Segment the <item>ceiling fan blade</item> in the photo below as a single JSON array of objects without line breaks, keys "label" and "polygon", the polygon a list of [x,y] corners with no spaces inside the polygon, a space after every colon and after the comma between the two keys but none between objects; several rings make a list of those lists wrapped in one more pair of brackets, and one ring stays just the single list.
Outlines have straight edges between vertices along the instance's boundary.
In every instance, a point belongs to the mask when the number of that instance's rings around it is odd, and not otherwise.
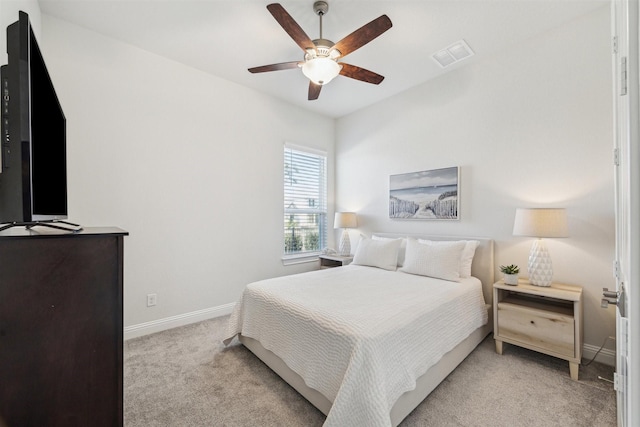
[{"label": "ceiling fan blade", "polygon": [[247,70],[252,73],[258,73],[274,71],[285,70],[299,68],[300,61],[292,61],[290,62],[280,63],[261,66],[250,68]]},{"label": "ceiling fan blade", "polygon": [[315,46],[309,37],[297,23],[280,4],[276,3],[268,4],[267,8],[276,20],[289,35],[301,48],[304,52],[308,49],[315,49]]},{"label": "ceiling fan blade", "polygon": [[332,49],[337,49],[341,54],[341,58],[363,46],[382,34],[392,27],[391,21],[387,15],[383,15],[356,30],[335,44]]},{"label": "ceiling fan blade", "polygon": [[345,63],[341,62],[342,68],[340,72],[340,75],[365,82],[373,84],[380,84],[384,80],[384,76],[380,75],[376,73],[360,67]]},{"label": "ceiling fan blade", "polygon": [[322,86],[314,83],[311,80],[309,83],[308,100],[315,100],[319,97]]}]

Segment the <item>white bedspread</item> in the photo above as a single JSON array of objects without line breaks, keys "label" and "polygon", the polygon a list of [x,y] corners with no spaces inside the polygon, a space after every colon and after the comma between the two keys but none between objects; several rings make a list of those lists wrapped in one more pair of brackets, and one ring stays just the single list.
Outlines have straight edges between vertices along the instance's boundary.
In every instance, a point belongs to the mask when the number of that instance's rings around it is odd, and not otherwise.
[{"label": "white bedspread", "polygon": [[353,265],[260,281],[248,285],[230,318],[225,345],[239,333],[259,341],[264,347],[277,355],[312,388],[317,390],[334,403],[323,426],[391,426],[390,410],[398,398],[405,392],[415,388],[415,381],[444,355],[488,320],[480,281],[472,277],[459,283]]}]

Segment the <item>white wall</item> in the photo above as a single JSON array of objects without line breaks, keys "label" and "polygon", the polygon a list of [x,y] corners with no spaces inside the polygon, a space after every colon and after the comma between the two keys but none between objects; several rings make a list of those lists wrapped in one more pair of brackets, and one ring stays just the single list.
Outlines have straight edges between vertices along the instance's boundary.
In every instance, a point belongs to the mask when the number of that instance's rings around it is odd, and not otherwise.
[{"label": "white wall", "polygon": [[[338,120],[336,148],[336,210],[350,210],[358,212],[360,228],[351,235],[356,241],[358,232],[386,231],[456,235],[489,236],[496,241],[496,267],[502,264],[519,264],[525,273],[531,239],[511,236],[516,207],[567,207],[571,238],[546,241],[553,260],[556,281],[584,286],[585,343],[599,347],[607,336],[615,335],[614,309],[600,309],[601,287],[613,287],[612,267],[614,240],[612,145],[612,110],[609,20],[609,8],[604,7],[570,23],[484,61],[451,72],[440,78],[364,110]],[[461,166],[461,220],[454,222],[390,220],[388,216],[389,175],[452,166]]]},{"label": "white wall", "polygon": [[[333,185],[334,120],[310,114],[254,91],[52,17],[42,15],[43,53],[67,118],[68,145],[69,219],[85,226],[115,225],[131,233],[125,240],[125,326],[129,327],[234,303],[247,283],[260,279],[313,269],[316,263],[284,267],[280,259],[283,246],[282,153],[284,140],[327,150],[329,154],[330,195]],[[157,306],[147,309],[145,296],[157,292]]]}]

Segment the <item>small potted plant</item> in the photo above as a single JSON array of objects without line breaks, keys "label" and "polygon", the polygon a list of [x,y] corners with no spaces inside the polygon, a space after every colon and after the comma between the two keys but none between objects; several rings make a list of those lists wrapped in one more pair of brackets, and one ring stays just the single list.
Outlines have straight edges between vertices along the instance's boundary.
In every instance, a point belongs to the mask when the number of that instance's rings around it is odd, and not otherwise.
[{"label": "small potted plant", "polygon": [[510,285],[518,285],[518,279],[519,267],[516,265],[509,265],[507,266],[500,266],[500,271],[504,274],[503,279],[505,284]]}]

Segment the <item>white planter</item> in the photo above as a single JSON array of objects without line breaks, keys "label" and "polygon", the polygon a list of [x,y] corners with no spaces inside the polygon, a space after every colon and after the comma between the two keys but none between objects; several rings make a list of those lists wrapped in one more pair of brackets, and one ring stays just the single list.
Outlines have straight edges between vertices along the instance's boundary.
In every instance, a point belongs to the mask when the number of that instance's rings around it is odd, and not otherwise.
[{"label": "white planter", "polygon": [[517,285],[518,283],[518,274],[504,274],[503,279],[505,284],[510,285]]}]

